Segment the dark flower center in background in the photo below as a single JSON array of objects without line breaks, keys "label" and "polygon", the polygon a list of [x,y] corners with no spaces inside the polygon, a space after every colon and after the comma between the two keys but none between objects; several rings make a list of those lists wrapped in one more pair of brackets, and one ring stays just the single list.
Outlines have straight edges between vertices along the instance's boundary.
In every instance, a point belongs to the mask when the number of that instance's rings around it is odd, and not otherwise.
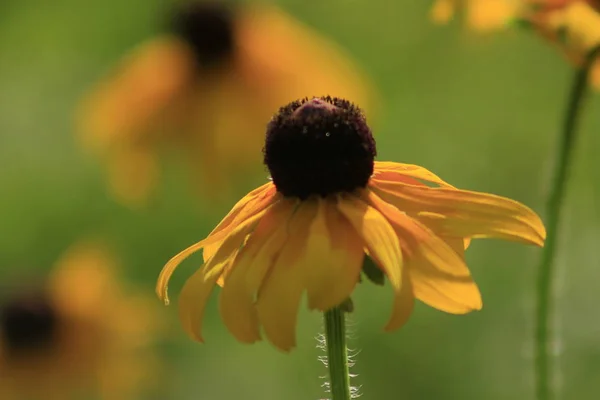
[{"label": "dark flower center in background", "polygon": [[192,2],[181,6],[176,11],[171,20],[171,30],[191,47],[198,63],[201,68],[209,68],[217,66],[231,57],[235,51],[234,11],[227,5],[215,2]]},{"label": "dark flower center in background", "polygon": [[51,304],[44,296],[38,295],[34,296],[24,296],[0,305],[0,333],[3,342],[7,347],[10,352],[26,351],[49,345],[54,338],[57,322],[57,316]]},{"label": "dark flower center in background", "polygon": [[374,158],[376,154],[375,142],[362,110],[348,101],[327,96],[293,102],[281,108],[268,125],[264,150],[264,162],[267,166],[277,190],[285,196],[304,199],[312,195],[326,196],[333,193],[350,192],[366,185],[373,172]]}]

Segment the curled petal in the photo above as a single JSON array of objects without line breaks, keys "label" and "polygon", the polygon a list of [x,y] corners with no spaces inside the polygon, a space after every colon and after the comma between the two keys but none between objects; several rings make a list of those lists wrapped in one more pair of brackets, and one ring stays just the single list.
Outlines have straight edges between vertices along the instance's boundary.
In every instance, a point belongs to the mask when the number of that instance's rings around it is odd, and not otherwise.
[{"label": "curled petal", "polygon": [[414,308],[414,295],[411,282],[409,278],[407,268],[402,268],[402,286],[400,290],[394,294],[392,314],[385,327],[385,331],[393,331],[398,329],[404,325],[408,320]]}]

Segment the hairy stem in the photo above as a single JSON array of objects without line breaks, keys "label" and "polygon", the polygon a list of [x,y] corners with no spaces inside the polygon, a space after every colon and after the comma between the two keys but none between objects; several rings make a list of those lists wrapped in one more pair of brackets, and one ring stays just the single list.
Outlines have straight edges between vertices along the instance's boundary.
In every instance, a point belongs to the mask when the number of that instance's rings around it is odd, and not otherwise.
[{"label": "hairy stem", "polygon": [[549,323],[553,313],[552,292],[554,273],[554,258],[556,253],[558,230],[561,214],[561,208],[564,198],[575,142],[578,123],[582,108],[583,101],[586,97],[590,70],[595,60],[600,53],[600,47],[596,47],[588,53],[583,63],[577,70],[572,84],[562,128],[561,144],[557,148],[558,152],[551,190],[547,207],[547,237],[538,273],[537,288],[537,301],[535,335],[536,349],[535,359],[536,377],[536,399],[541,400],[549,400],[552,394],[551,387],[552,362],[550,352],[551,333]]},{"label": "hairy stem", "polygon": [[325,331],[325,336],[327,351],[328,366],[330,379],[331,400],[351,400],[350,379],[348,365],[348,358],[346,342],[345,313],[340,307],[336,307],[324,313]]}]

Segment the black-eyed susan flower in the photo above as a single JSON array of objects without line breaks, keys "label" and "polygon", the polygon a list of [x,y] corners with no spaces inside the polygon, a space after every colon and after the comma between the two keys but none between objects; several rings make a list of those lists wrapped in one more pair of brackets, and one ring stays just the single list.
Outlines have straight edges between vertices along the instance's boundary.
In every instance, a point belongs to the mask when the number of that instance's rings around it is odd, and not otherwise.
[{"label": "black-eyed susan flower", "polygon": [[158,182],[160,152],[168,146],[183,152],[192,166],[192,176],[211,188],[210,193],[221,193],[228,187],[225,182],[259,164],[265,124],[274,109],[293,99],[303,97],[310,93],[336,92],[368,103],[372,103],[372,94],[366,79],[339,47],[274,6],[265,4],[230,4],[213,1],[183,2],[171,16],[169,31],[144,43],[128,56],[116,72],[97,87],[84,102],[80,113],[79,130],[85,146],[98,152],[107,162],[111,191],[122,201],[135,205],[146,198]]},{"label": "black-eyed susan flower", "polygon": [[150,346],[157,338],[159,319],[148,297],[123,290],[115,275],[113,258],[101,245],[81,242],[72,247],[57,263],[45,284],[13,283],[8,290],[3,290],[0,302],[0,399],[5,400],[22,400],[29,399],[62,400],[98,393],[101,399],[126,400],[137,398],[144,384],[156,377],[158,361]]},{"label": "black-eyed susan flower", "polygon": [[157,294],[168,303],[167,286],[174,269],[189,255],[202,249],[205,263],[185,284],[179,300],[180,315],[184,328],[194,339],[202,341],[201,324],[206,303],[216,283],[222,287],[219,306],[223,321],[231,333],[241,342],[252,343],[261,339],[261,327],[269,341],[282,350],[290,350],[295,344],[295,323],[302,296],[306,294],[309,308],[326,311],[347,300],[359,280],[365,255],[369,256],[391,284],[394,294],[393,309],[385,330],[396,330],[407,321],[416,298],[435,308],[451,313],[461,314],[480,309],[482,305],[480,293],[466,265],[463,253],[467,242],[474,238],[498,238],[542,246],[545,238],[544,225],[533,211],[516,201],[494,195],[457,189],[424,168],[414,165],[375,161],[376,146],[363,112],[350,102],[336,98],[325,97],[293,102],[281,109],[268,125],[264,150],[264,161],[273,179],[244,197],[206,238],[178,254],[167,263],[158,279]]}]

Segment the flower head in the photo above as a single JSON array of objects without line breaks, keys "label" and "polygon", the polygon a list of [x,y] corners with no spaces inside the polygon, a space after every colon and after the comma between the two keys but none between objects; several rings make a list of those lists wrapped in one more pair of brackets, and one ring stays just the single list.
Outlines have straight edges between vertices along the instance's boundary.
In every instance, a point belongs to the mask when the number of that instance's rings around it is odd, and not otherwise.
[{"label": "flower head", "polygon": [[464,249],[471,238],[498,238],[542,246],[545,238],[544,225],[533,211],[518,202],[494,195],[456,189],[422,167],[414,165],[374,161],[376,150],[374,140],[363,113],[356,105],[338,98],[322,97],[293,102],[281,109],[268,125],[263,158],[272,176],[272,181],[258,188],[239,201],[208,237],[178,254],[164,267],[157,284],[158,296],[168,303],[167,284],[175,268],[190,254],[202,249],[205,263],[185,284],[179,300],[180,315],[184,328],[194,338],[202,342],[201,323],[206,302],[215,285],[223,286],[220,296],[220,314],[230,332],[241,342],[251,343],[261,339],[261,326],[267,338],[280,349],[288,350],[295,346],[295,322],[302,296],[306,294],[309,308],[325,311],[346,301],[359,281],[365,255],[369,256],[390,283],[395,295],[392,314],[385,330],[395,330],[407,321],[416,298],[435,308],[458,315],[482,308],[481,296],[464,260]]},{"label": "flower head", "polygon": [[147,350],[155,338],[156,316],[146,298],[121,291],[113,272],[114,261],[102,247],[91,243],[81,243],[72,247],[57,264],[47,282],[43,284],[15,285],[4,291],[0,304],[0,399],[11,400],[27,398],[64,399],[83,391],[98,391],[104,399],[130,399],[139,392],[141,386],[155,371],[156,361],[153,353]]},{"label": "flower head", "polygon": [[265,122],[277,106],[310,93],[325,93],[333,91],[371,103],[371,91],[364,77],[337,46],[275,7],[266,5],[228,5],[221,2],[192,1],[178,6],[171,15],[168,32],[143,44],[129,55],[118,70],[85,99],[80,115],[80,132],[85,146],[99,153],[108,163],[112,193],[120,200],[130,204],[138,204],[146,199],[158,183],[160,151],[167,145],[174,145],[186,154],[196,177],[200,176],[200,183],[211,188],[210,193],[225,191],[226,182],[248,170],[248,166],[259,165]]}]

